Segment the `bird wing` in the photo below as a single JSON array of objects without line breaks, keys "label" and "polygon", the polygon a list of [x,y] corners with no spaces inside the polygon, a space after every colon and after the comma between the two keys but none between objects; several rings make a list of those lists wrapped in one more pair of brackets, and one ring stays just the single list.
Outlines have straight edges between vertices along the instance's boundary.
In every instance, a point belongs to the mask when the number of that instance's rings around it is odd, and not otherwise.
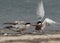
[{"label": "bird wing", "polygon": [[45,18],[44,22],[43,20],[43,25],[45,23],[50,24],[54,24],[58,23],[52,20],[53,19]]},{"label": "bird wing", "polygon": [[19,23],[2,23],[4,24],[8,24],[15,25]]},{"label": "bird wing", "polygon": [[45,11],[44,10],[43,4],[43,0],[40,0],[38,4],[37,13],[37,17],[42,20],[42,19],[44,16]]},{"label": "bird wing", "polygon": [[51,19],[47,18],[46,17],[42,24],[42,30],[46,27],[44,26],[56,24],[60,24],[60,23],[56,22]]}]

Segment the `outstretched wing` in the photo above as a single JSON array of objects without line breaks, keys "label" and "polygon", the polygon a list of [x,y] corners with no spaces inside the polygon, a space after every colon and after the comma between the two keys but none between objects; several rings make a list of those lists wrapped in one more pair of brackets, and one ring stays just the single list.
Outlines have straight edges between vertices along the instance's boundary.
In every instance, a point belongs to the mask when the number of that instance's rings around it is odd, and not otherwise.
[{"label": "outstretched wing", "polygon": [[37,13],[37,17],[42,20],[42,19],[44,16],[45,11],[44,10],[43,4],[43,0],[39,0],[41,1],[38,3]]},{"label": "outstretched wing", "polygon": [[42,29],[42,30],[46,27],[44,26],[56,24],[60,24],[60,23],[54,21],[51,19],[47,18],[43,21],[42,26],[43,24]]},{"label": "outstretched wing", "polygon": [[43,24],[47,23],[48,24],[56,24],[56,22],[51,19],[47,18],[43,21]]}]

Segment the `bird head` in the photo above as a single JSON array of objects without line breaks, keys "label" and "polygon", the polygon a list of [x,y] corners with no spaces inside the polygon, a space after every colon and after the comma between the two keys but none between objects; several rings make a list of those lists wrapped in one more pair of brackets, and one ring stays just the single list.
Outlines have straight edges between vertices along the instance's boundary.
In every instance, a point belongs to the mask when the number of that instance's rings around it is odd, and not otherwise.
[{"label": "bird head", "polygon": [[39,25],[43,23],[40,21],[37,22],[38,26]]},{"label": "bird head", "polygon": [[25,23],[26,27],[30,27],[31,25],[31,23]]}]

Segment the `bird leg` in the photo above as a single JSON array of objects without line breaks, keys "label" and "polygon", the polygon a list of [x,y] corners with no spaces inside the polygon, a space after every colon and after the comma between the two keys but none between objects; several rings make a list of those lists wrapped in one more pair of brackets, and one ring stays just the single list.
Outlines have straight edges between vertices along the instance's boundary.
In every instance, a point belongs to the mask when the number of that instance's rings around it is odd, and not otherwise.
[{"label": "bird leg", "polygon": [[44,31],[42,30],[40,30],[40,33],[44,34]]},{"label": "bird leg", "polygon": [[24,32],[20,30],[15,31],[21,33],[19,34],[24,34]]},{"label": "bird leg", "polygon": [[23,31],[19,31],[21,32],[19,33],[23,35],[25,33]]},{"label": "bird leg", "polygon": [[31,33],[34,34],[35,34],[39,31],[36,30]]}]

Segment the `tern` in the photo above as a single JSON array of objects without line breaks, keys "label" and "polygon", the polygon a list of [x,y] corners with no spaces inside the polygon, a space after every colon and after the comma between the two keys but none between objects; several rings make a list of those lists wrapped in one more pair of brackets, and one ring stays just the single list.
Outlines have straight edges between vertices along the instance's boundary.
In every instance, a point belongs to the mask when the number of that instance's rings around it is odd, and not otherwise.
[{"label": "tern", "polygon": [[44,18],[46,19],[42,22],[41,22],[45,14],[43,3],[43,0],[39,0],[37,11],[37,16],[38,20],[36,24],[32,26],[35,26],[35,30],[41,31],[45,30],[43,29],[50,24],[50,25],[55,24],[60,24],[60,23],[56,22],[53,20],[49,18]]},{"label": "tern", "polygon": [[[16,28],[18,30],[15,31],[14,29],[13,31],[21,33],[19,34],[24,34],[24,30],[25,30],[32,25],[30,24],[32,23],[26,22],[28,23],[24,23],[22,20],[20,23],[20,24],[8,23],[4,23],[7,24],[12,24],[12,25],[4,27],[4,28],[12,30],[11,28]],[[16,21],[16,23],[17,23],[17,22]]]},{"label": "tern", "polygon": [[30,27],[31,27],[31,23],[27,23],[19,25],[18,26],[17,32],[21,32],[19,33],[24,34],[24,30],[25,30]]}]

